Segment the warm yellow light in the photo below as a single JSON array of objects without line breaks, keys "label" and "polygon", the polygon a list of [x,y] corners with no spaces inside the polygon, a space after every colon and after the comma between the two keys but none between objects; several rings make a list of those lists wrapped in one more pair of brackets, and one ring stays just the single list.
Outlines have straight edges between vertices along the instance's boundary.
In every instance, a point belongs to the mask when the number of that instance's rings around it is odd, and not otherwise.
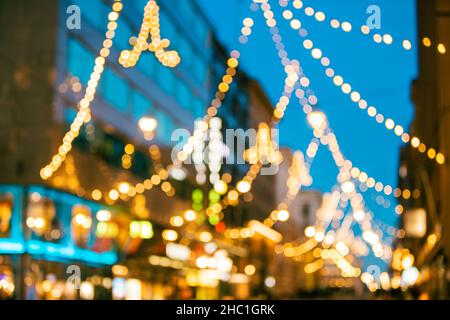
[{"label": "warm yellow light", "polygon": [[443,154],[442,153],[438,153],[436,156],[436,160],[438,164],[443,165],[445,162],[445,158]]},{"label": "warm yellow light", "polygon": [[150,133],[156,130],[158,123],[156,119],[149,117],[142,117],[138,122],[139,128],[145,133]]},{"label": "warm yellow light", "polygon": [[441,54],[445,54],[446,52],[446,48],[444,44],[439,44],[437,48],[438,52]]},{"label": "warm yellow light", "polygon": [[113,189],[109,192],[109,195],[110,199],[114,201],[118,199],[119,198],[119,194],[117,190]]},{"label": "warm yellow light", "polygon": [[418,137],[413,137],[411,140],[411,144],[414,148],[418,148],[420,144],[420,139],[416,138]]},{"label": "warm yellow light", "polygon": [[310,238],[314,237],[316,233],[316,229],[312,226],[310,226],[305,229],[305,235]]},{"label": "warm yellow light", "polygon": [[352,193],[355,189],[355,187],[354,183],[350,181],[347,181],[342,184],[341,188],[343,192],[348,194]]},{"label": "warm yellow light", "polygon": [[188,210],[184,213],[184,217],[186,221],[191,222],[195,220],[196,218],[196,212],[192,210]]},{"label": "warm yellow light", "polygon": [[166,229],[168,230],[164,230],[162,234],[163,239],[167,241],[172,241],[172,242],[177,240],[178,238],[178,233],[174,230]]},{"label": "warm yellow light", "polygon": [[172,226],[179,227],[183,225],[184,221],[182,217],[180,216],[175,216],[171,218],[170,222]]},{"label": "warm yellow light", "polygon": [[92,199],[97,201],[101,199],[102,198],[102,194],[100,190],[96,189],[97,190],[93,190],[91,194]]},{"label": "warm yellow light", "polygon": [[319,129],[323,127],[325,125],[326,121],[326,117],[324,113],[317,111],[313,112],[311,112],[308,117],[308,121],[313,128],[315,129]]},{"label": "warm yellow light", "polygon": [[96,215],[97,220],[103,222],[105,222],[110,221],[111,217],[111,212],[107,210],[99,210]]},{"label": "warm yellow light", "polygon": [[250,264],[245,267],[244,271],[246,275],[251,276],[255,274],[256,270],[255,266]]},{"label": "warm yellow light", "polygon": [[281,210],[279,211],[278,211],[277,215],[277,219],[282,222],[284,222],[288,220],[289,220],[290,216],[290,213],[286,210]]},{"label": "warm yellow light", "polygon": [[211,233],[207,231],[204,231],[199,233],[198,238],[201,242],[205,242],[206,243],[211,241],[213,237]]},{"label": "warm yellow light", "polygon": [[365,216],[365,212],[362,210],[356,210],[353,214],[353,216],[356,221],[360,221],[364,220]]},{"label": "warm yellow light", "polygon": [[126,145],[124,150],[126,154],[131,155],[135,152],[135,148],[132,144],[128,144]]},{"label": "warm yellow light", "polygon": [[130,184],[125,182],[121,183],[120,183],[118,187],[119,192],[123,194],[128,194],[128,193],[130,190]]},{"label": "warm yellow light", "polygon": [[220,180],[218,180],[214,185],[214,189],[218,194],[222,195],[226,194],[227,190],[228,190],[228,186],[224,181]]},{"label": "warm yellow light", "polygon": [[248,193],[251,189],[251,184],[249,182],[245,181],[240,181],[237,185],[237,190],[241,193]]}]

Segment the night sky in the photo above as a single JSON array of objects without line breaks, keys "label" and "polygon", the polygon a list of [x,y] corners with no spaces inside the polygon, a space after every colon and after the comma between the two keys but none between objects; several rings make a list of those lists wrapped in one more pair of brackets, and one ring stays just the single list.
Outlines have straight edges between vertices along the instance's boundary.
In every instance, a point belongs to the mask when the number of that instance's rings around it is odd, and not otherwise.
[{"label": "night sky", "polygon": [[[351,22],[354,30],[349,33],[332,29],[328,22],[320,23],[313,18],[305,15],[303,10],[295,10],[290,4],[288,8],[294,12],[294,18],[299,18],[316,46],[321,48],[325,56],[330,58],[332,67],[368,101],[387,117],[408,128],[413,116],[414,108],[410,101],[410,86],[417,73],[416,28],[415,0],[377,0],[376,4],[381,8],[381,34],[388,33],[394,37],[394,44],[390,46],[378,44],[360,32],[360,26],[366,23],[369,16],[365,10],[375,2],[371,0],[303,0],[304,4],[326,13],[327,19],[334,18]],[[270,4],[275,12],[279,29],[291,59],[299,59],[305,73],[311,80],[310,88],[314,90],[319,100],[319,107],[326,113],[346,158],[378,180],[396,187],[399,157],[400,139],[361,110],[326,77],[319,61],[314,59],[302,46],[303,40],[282,17],[277,0],[272,0]],[[241,67],[260,82],[271,99],[275,103],[282,91],[284,83],[284,73],[261,11],[253,12],[248,8],[252,0],[198,0],[220,38],[229,50],[238,48],[241,52]],[[292,99],[280,128],[280,145],[304,152],[313,134],[296,99]],[[312,168],[313,188],[325,192],[335,185],[337,170],[330,154],[325,148],[321,147]],[[385,208],[374,201],[377,194],[374,190],[364,194],[367,206],[375,214],[376,218],[394,226],[398,223],[394,210],[396,203],[394,197],[384,197],[392,202],[390,208]],[[256,20],[249,43],[243,46],[238,41],[243,19],[248,16]],[[414,50],[406,51],[401,48],[402,39],[410,39]],[[370,256],[365,263],[383,265],[382,261]]]}]

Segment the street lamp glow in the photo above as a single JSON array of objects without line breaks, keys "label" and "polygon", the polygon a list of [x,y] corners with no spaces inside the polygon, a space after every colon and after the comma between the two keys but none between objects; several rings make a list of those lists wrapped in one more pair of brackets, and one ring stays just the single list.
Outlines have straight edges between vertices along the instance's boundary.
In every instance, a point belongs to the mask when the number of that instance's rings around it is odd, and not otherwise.
[{"label": "street lamp glow", "polygon": [[158,123],[156,119],[149,117],[142,117],[138,122],[139,128],[145,133],[150,133],[156,130]]},{"label": "street lamp glow", "polygon": [[326,117],[324,113],[317,111],[310,113],[308,117],[308,121],[312,127],[313,128],[317,130],[323,127],[326,121]]}]

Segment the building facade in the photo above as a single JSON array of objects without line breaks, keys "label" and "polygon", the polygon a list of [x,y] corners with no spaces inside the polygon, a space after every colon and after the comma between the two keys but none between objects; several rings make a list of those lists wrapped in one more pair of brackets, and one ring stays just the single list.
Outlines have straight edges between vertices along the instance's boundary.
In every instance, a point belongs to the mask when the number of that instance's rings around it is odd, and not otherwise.
[{"label": "building facade", "polygon": [[[231,293],[233,289],[217,290],[218,285],[200,277],[200,272],[189,266],[195,265],[195,256],[207,253],[205,236],[223,231],[203,219],[192,221],[176,231],[180,244],[170,258],[166,252],[171,234],[163,232],[178,226],[172,218],[182,216],[197,201],[203,202],[196,216],[208,205],[210,186],[196,184],[191,168],[187,168],[186,179],[170,175],[166,184],[162,180],[170,174],[164,168],[171,164],[172,132],[177,128],[193,129],[195,120],[203,116],[227,67],[225,50],[216,39],[209,23],[194,1],[179,0],[159,1],[161,32],[183,59],[179,67],[172,69],[162,66],[151,52],[144,53],[135,68],[125,69],[117,63],[121,50],[131,49],[130,38],[138,35],[146,0],[138,0],[125,3],[116,33],[115,40],[92,106],[92,119],[80,132],[65,162],[52,178],[45,182],[39,176],[40,170],[51,158],[74,117],[93,68],[96,55],[102,43],[112,2],[100,0],[52,1],[2,1],[0,5],[0,53],[5,62],[0,77],[0,150],[4,156],[0,161],[0,275],[5,284],[0,293],[0,298],[55,299],[124,299],[217,298]],[[250,111],[253,88],[243,73],[238,76],[219,114],[224,127],[249,129],[252,125]],[[137,124],[144,117],[152,117],[159,122],[153,139],[150,143]],[[73,28],[66,22],[78,8],[81,15],[80,28]],[[247,165],[223,167],[223,172],[243,174]],[[79,291],[67,281],[68,277],[79,273]],[[191,258],[181,261],[176,259],[190,244]],[[235,265],[233,272],[238,273],[239,258],[230,253]],[[145,191],[130,195],[129,188],[135,186]],[[240,221],[239,213],[234,213],[234,223]],[[190,240],[188,234],[204,236]],[[110,192],[126,188],[118,195]]]},{"label": "building facade", "polygon": [[[423,298],[440,299],[449,297],[449,285],[450,273],[449,268],[450,246],[450,205],[449,190],[450,180],[448,159],[444,165],[439,165],[427,158],[433,158],[433,154],[421,154],[419,145],[419,150],[409,147],[402,150],[400,168],[400,187],[411,191],[412,196],[403,197],[401,204],[404,208],[401,220],[402,227],[405,231],[405,236],[399,243],[399,247],[410,250],[415,257],[415,265],[421,272],[418,288]],[[421,138],[422,142],[434,147],[444,154],[447,158],[450,153],[449,109],[450,105],[450,57],[448,53],[448,45],[450,41],[450,0],[435,0],[431,1],[419,0],[417,4],[418,13],[419,75],[412,88],[412,98],[415,105],[415,117],[411,130],[413,134]]]}]

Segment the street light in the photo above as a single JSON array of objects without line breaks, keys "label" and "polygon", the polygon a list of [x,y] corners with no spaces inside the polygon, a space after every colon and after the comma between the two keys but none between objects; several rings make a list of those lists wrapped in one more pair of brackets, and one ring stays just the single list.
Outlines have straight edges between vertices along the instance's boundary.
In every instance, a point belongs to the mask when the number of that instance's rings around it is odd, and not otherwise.
[{"label": "street light", "polygon": [[138,125],[140,129],[143,133],[146,140],[152,140],[154,136],[154,132],[156,129],[158,125],[158,121],[151,117],[149,117],[145,116],[147,117],[143,117],[138,121]]}]

